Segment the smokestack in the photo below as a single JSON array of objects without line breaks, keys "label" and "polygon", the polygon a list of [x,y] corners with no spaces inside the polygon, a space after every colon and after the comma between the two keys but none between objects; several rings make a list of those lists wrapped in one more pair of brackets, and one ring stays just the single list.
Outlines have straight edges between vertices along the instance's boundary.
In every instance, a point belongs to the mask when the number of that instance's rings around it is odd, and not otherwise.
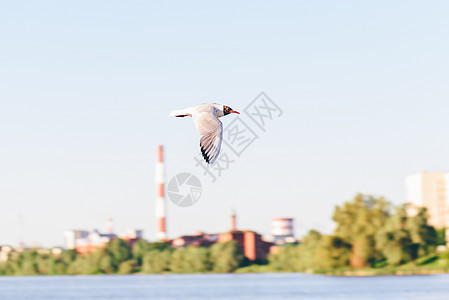
[{"label": "smokestack", "polygon": [[24,233],[23,226],[23,215],[21,212],[18,216],[19,220],[19,235],[18,248],[20,249],[24,249],[25,247],[24,241],[23,238],[23,231]]},{"label": "smokestack", "polygon": [[166,222],[164,190],[164,176],[163,153],[163,146],[159,144],[158,149],[158,159],[156,165],[155,171],[156,191],[157,191],[156,198],[156,205],[157,231],[157,240],[166,240],[166,226],[165,222]]},{"label": "smokestack", "polygon": [[231,215],[231,230],[232,232],[236,231],[236,216],[234,210]]},{"label": "smokestack", "polygon": [[108,218],[107,225],[107,229],[109,234],[113,234],[114,233],[113,224],[113,218]]}]

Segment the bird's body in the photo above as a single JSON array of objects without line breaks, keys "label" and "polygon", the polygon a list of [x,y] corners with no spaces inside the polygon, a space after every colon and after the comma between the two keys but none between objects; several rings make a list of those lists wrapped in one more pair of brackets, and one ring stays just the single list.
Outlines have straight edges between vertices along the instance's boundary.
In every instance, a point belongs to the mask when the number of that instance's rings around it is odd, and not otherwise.
[{"label": "bird's body", "polygon": [[218,157],[220,151],[222,139],[222,124],[219,118],[230,113],[235,113],[240,114],[237,112],[232,110],[230,107],[214,103],[207,103],[185,109],[183,110],[175,110],[171,112],[169,116],[176,117],[184,117],[188,116],[192,117],[195,125],[201,137],[200,144],[202,154],[207,163],[213,164]]}]

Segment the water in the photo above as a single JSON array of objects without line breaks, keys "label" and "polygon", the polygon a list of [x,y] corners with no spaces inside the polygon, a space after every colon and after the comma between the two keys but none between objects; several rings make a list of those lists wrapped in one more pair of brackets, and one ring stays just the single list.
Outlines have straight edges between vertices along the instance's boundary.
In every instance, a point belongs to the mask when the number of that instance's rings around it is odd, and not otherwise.
[{"label": "water", "polygon": [[331,277],[327,276],[283,273],[284,274],[212,274],[190,275],[140,275],[78,276],[41,276],[19,277],[0,277],[0,300],[47,300],[51,299],[66,300],[102,300],[109,299],[132,300],[165,299],[280,299],[354,299],[385,300],[398,299],[449,300],[449,274],[420,276],[389,276],[367,277]]}]

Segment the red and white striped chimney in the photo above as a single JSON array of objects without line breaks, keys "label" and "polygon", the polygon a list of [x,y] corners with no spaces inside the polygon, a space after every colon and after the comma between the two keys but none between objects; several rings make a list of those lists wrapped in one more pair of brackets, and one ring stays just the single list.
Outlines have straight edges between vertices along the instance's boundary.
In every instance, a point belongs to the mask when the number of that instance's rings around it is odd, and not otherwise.
[{"label": "red and white striped chimney", "polygon": [[166,240],[166,212],[164,192],[164,175],[163,152],[163,146],[159,144],[158,149],[158,159],[156,165],[155,171],[156,191],[156,205],[157,231],[157,240]]},{"label": "red and white striped chimney", "polygon": [[113,234],[114,232],[113,226],[114,228],[113,218],[111,217],[109,218],[108,219],[107,224],[108,234]]}]

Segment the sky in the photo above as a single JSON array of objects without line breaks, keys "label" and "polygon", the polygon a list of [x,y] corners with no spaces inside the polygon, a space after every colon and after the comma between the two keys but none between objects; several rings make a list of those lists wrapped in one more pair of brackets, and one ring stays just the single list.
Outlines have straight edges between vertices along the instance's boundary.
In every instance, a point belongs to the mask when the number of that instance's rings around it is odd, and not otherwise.
[{"label": "sky", "polygon": [[[313,228],[330,234],[333,229],[332,214],[335,207],[361,193],[385,197],[394,204],[404,203],[404,178],[418,171],[449,171],[448,149],[449,73],[449,3],[445,1],[232,1],[221,2],[200,1],[0,1],[0,244],[17,245],[21,235],[27,246],[62,246],[64,231],[72,229],[106,229],[107,218],[113,217],[116,233],[123,233],[129,228],[143,229],[145,238],[156,240],[154,169],[158,144],[164,145],[167,183],[175,175],[184,172],[195,174],[202,183],[202,195],[197,204],[181,208],[167,200],[167,229],[169,238],[201,231],[213,233],[230,230],[230,211],[236,210],[238,229],[254,230],[269,237],[272,217],[295,217],[295,232],[298,238]],[[171,110],[193,106],[205,102],[221,103],[243,113],[221,118],[225,128],[239,116],[259,136],[214,183],[195,166],[194,157],[200,158],[199,137],[190,118],[176,119],[166,117]],[[269,121],[263,133],[243,111],[262,91],[283,111],[282,115]]]}]

